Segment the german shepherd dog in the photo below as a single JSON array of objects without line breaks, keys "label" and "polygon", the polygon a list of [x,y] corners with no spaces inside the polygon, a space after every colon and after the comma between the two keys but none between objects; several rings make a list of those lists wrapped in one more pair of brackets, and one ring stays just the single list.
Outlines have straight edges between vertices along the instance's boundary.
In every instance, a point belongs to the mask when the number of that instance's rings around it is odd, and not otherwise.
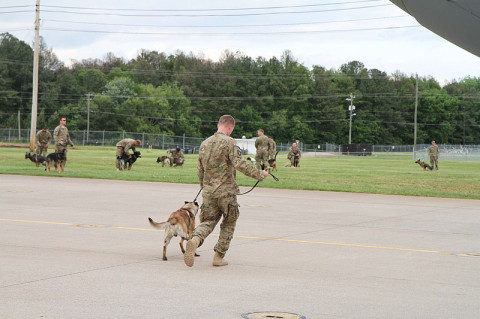
[{"label": "german shepherd dog", "polygon": [[50,168],[53,164],[56,169],[58,173],[64,172],[65,170],[65,166],[67,158],[66,157],[66,149],[62,150],[63,151],[52,153],[47,155],[45,171],[46,171],[50,172]]},{"label": "german shepherd dog", "polygon": [[300,167],[300,156],[298,155],[294,155],[294,158],[293,167]]},{"label": "german shepherd dog", "polygon": [[158,157],[156,163],[162,163],[162,167],[166,166],[164,165],[171,166],[170,160],[169,157],[165,156],[160,156],[162,157]]},{"label": "german shepherd dog", "polygon": [[[185,251],[183,244],[184,241],[191,239],[195,226],[195,218],[199,208],[198,202],[187,202],[179,209],[171,214],[167,221],[165,222],[158,223],[154,221],[149,217],[148,220],[152,226],[161,230],[165,230],[165,235],[163,249],[163,254],[162,259],[166,261],[167,260],[166,253],[167,247],[170,241],[173,236],[181,236],[180,244],[180,248],[183,254]],[[200,255],[195,254],[196,257]]]},{"label": "german shepherd dog", "polygon": [[429,171],[433,171],[433,168],[431,166],[424,162],[419,159],[420,160],[415,161],[415,163],[419,164],[423,169],[424,170]]},{"label": "german shepherd dog", "polygon": [[277,151],[273,159],[269,159],[268,162],[268,163],[271,168],[277,172],[277,166],[276,159],[278,152],[279,151]]},{"label": "german shepherd dog", "polygon": [[131,170],[133,163],[139,158],[141,158],[141,152],[139,151],[134,151],[132,155],[131,153],[131,156],[124,154],[119,158],[120,164],[120,166],[119,164],[121,170]]},{"label": "german shepherd dog", "polygon": [[25,159],[30,159],[32,162],[36,164],[36,167],[39,167],[40,164],[45,165],[47,164],[45,163],[47,159],[46,157],[38,155],[34,153],[25,153]]}]

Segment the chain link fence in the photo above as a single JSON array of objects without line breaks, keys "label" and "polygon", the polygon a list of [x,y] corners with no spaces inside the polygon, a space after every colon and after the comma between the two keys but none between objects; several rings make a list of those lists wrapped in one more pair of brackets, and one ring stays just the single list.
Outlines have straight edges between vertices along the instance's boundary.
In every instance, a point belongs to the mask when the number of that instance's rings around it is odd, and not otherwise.
[{"label": "chain link fence", "polygon": [[[191,137],[169,135],[119,131],[90,131],[89,134],[85,131],[69,131],[72,141],[79,146],[115,146],[117,142],[125,138],[139,139],[142,140],[142,146],[146,148],[150,146],[154,149],[169,149],[179,147],[183,149],[186,154],[198,153],[199,146],[204,139]],[[375,156],[381,158],[397,158],[400,156],[406,157],[410,156],[415,159],[429,160],[428,153],[428,148],[431,144],[417,144],[415,151],[413,145],[372,145],[372,151],[371,156]],[[440,151],[440,159],[451,161],[480,161],[480,145],[454,145],[438,144]],[[303,154],[309,156],[330,156],[343,157],[347,155],[342,153],[342,145],[332,144],[308,144],[300,143],[299,147]],[[11,128],[0,128],[0,142],[9,143],[30,143],[30,129],[24,129],[20,130]],[[286,143],[277,143],[277,150],[284,153],[288,151],[294,141]],[[363,156],[370,155],[364,151],[359,152],[349,152],[349,156]]]}]

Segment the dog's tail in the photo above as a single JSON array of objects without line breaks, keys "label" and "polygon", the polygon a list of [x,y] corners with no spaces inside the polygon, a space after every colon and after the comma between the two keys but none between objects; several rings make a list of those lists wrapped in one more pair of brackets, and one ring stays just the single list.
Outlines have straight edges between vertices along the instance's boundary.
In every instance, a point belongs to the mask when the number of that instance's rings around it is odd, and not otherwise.
[{"label": "dog's tail", "polygon": [[151,225],[156,228],[162,230],[163,230],[168,226],[169,222],[164,222],[158,223],[154,221],[149,217],[148,219]]}]

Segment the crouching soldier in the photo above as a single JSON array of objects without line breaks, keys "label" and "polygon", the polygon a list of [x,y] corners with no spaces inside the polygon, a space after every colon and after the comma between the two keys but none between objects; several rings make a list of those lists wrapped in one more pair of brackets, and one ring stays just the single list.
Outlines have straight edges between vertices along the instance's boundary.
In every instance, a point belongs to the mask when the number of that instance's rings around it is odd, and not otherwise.
[{"label": "crouching soldier", "polygon": [[180,148],[178,146],[177,148],[172,150],[171,153],[171,165],[178,166],[179,166],[183,165],[184,161],[184,155]]},{"label": "crouching soldier", "polygon": [[127,158],[132,155],[129,152],[129,150],[135,151],[135,146],[137,146],[141,145],[141,141],[139,140],[135,140],[127,138],[120,141],[116,144],[117,149],[116,154],[116,165],[117,171],[118,171],[124,168],[119,166],[121,166],[120,162],[123,156],[127,157]]}]

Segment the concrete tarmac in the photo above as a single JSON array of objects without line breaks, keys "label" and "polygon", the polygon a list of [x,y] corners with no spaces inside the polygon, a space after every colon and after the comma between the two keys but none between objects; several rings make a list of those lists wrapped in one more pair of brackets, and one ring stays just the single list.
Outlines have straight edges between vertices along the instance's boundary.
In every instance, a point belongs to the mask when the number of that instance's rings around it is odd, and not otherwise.
[{"label": "concrete tarmac", "polygon": [[163,221],[186,200],[192,201],[199,189],[197,185],[0,175],[0,318],[293,318],[479,318],[480,311],[480,200],[468,200],[255,188],[250,194],[239,196],[240,214],[236,231],[226,258],[230,264],[225,267],[212,267],[213,248],[218,238],[218,226],[200,249],[193,268],[185,267],[177,238],[172,239],[167,251],[168,261],[161,260],[164,232],[150,228],[147,218]]}]

